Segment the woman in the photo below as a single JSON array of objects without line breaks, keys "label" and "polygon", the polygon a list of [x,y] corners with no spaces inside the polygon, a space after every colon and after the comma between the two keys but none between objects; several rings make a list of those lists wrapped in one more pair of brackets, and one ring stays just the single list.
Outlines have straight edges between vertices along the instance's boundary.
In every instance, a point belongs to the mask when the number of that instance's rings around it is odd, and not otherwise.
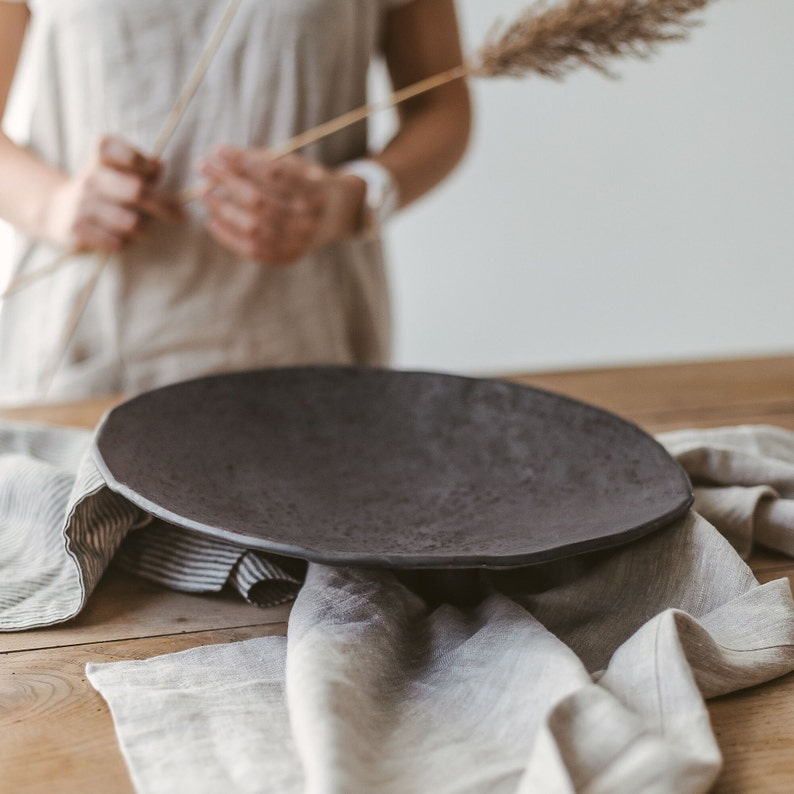
[{"label": "woman", "polygon": [[[376,227],[394,207],[409,204],[443,179],[462,157],[468,137],[470,113],[466,86],[458,81],[402,105],[396,135],[380,153],[367,151],[366,125],[357,125],[307,147],[301,154],[273,161],[267,152],[302,131],[366,102],[367,67],[381,51],[396,88],[461,63],[454,0],[243,0],[191,104],[160,159],[147,155],[226,6],[223,0],[198,0],[189,3],[110,0],[0,0],[0,112],[18,70],[22,86],[15,114],[26,122],[19,144],[0,135],[0,215],[19,230],[12,275],[35,271],[68,249],[88,251],[57,272],[9,298],[0,307],[0,402],[40,401],[42,385],[51,380],[46,399],[66,400],[110,393],[132,393],[201,374],[262,366],[313,363],[385,364],[389,356],[388,311],[382,256]],[[63,358],[57,355],[83,288],[103,254],[110,257]],[[207,185],[200,200],[183,212],[176,194],[202,180]]]}]

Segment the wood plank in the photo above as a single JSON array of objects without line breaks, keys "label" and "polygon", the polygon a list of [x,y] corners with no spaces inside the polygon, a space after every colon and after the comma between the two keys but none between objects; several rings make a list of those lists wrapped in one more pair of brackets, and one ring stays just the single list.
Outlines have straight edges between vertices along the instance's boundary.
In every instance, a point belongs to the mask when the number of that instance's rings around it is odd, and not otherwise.
[{"label": "wood plank", "polygon": [[[786,416],[787,427],[794,427],[794,356],[617,367],[586,370],[511,374],[508,379],[561,393],[605,408],[637,421],[643,418],[652,424],[686,426],[691,422],[722,423],[755,423],[758,415],[773,417],[781,414]],[[37,405],[0,409],[0,418],[35,421],[72,426],[93,427],[105,411],[123,400],[119,395],[66,404]]]},{"label": "wood plank", "polygon": [[108,707],[84,676],[87,662],[105,662],[147,658],[203,645],[232,642],[285,633],[284,623],[245,628],[218,630],[164,637],[17,653],[4,658],[0,670],[0,766],[2,776],[0,790],[17,794],[84,794],[88,792],[112,792],[116,794],[132,794],[133,790],[116,738]]},{"label": "wood plank", "polygon": [[[756,578],[761,585],[778,579],[787,578],[791,586],[794,587],[794,565],[790,565],[784,568],[761,571],[755,573]],[[793,705],[793,713],[794,711],[794,703]]]},{"label": "wood plank", "polygon": [[773,682],[709,701],[708,706],[713,729],[724,757],[724,768],[714,790],[718,794],[789,794],[794,790],[794,673]]},{"label": "wood plank", "polygon": [[[694,419],[701,410],[722,412],[727,420],[738,417],[755,406],[758,413],[773,415],[779,413],[794,414],[794,356],[783,356],[702,361],[532,373],[517,373],[504,376],[511,380],[569,395],[627,416],[656,416],[659,422]],[[119,395],[72,403],[24,406],[0,409],[0,418],[21,419],[74,426],[93,427],[105,411],[122,400]]]},{"label": "wood plank", "polygon": [[75,427],[93,428],[106,410],[121,402],[123,398],[119,396],[112,396],[65,404],[48,404],[24,406],[0,409],[0,419],[28,421]]},{"label": "wood plank", "polygon": [[0,635],[0,655],[19,651],[79,645],[133,638],[163,636],[216,629],[259,626],[285,623],[289,614],[290,604],[269,608],[261,608],[247,603],[238,594],[190,594],[173,591],[111,567],[103,578],[80,615],[68,623],[48,628]]},{"label": "wood plank", "polygon": [[653,434],[690,428],[712,428],[745,425],[771,425],[794,431],[794,410],[780,413],[762,412],[758,406],[749,406],[742,410],[716,409],[708,412],[704,411],[698,414],[678,415],[642,414],[621,414],[625,418],[635,422],[648,432]]},{"label": "wood plank", "polygon": [[703,408],[727,408],[733,406],[765,406],[775,412],[782,409],[791,411],[794,404],[794,356],[772,357],[633,366],[511,375],[511,379],[537,387],[557,391],[625,415],[647,414],[657,412],[676,413],[683,419]]}]

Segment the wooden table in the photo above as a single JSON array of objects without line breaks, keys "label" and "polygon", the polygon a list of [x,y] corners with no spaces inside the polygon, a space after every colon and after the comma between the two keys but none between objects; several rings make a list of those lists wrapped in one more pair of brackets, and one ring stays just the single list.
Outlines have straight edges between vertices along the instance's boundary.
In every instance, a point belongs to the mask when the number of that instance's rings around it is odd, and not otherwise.
[{"label": "wooden table", "polygon": [[[205,644],[227,642],[285,632],[288,608],[260,609],[229,597],[178,594],[113,570],[104,578],[81,616],[60,627],[0,636],[0,790],[5,794],[26,792],[126,794],[133,791],[116,740],[108,708],[84,677],[86,662],[144,658]],[[521,375],[514,380],[567,394],[619,413],[653,432],[684,427],[764,423],[794,429],[794,356]],[[716,792],[794,792],[794,674],[767,684],[709,702],[712,723],[726,759]],[[80,404],[0,411],[0,418],[31,419],[91,428],[111,401],[103,400]],[[794,561],[776,554],[756,553],[750,563],[761,582],[794,575]]]}]

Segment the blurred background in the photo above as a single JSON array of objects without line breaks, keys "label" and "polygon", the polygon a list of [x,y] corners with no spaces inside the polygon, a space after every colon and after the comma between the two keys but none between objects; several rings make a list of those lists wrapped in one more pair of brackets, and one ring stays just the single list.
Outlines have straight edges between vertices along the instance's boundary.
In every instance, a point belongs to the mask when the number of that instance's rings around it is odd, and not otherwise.
[{"label": "blurred background", "polygon": [[[478,118],[467,162],[446,184],[393,222],[388,236],[395,303],[396,365],[480,374],[794,351],[794,51],[790,39],[794,24],[793,0],[720,0],[707,9],[688,42],[667,44],[649,61],[615,61],[619,81],[580,70],[561,84],[541,78],[472,81]],[[458,6],[468,52],[475,51],[498,16],[508,20],[530,4],[525,0],[459,0]],[[375,123],[376,134],[387,134],[387,119]]]},{"label": "blurred background", "polygon": [[[386,232],[394,297],[395,366],[480,374],[681,360],[794,351],[794,52],[790,40],[794,19],[793,0],[721,0],[709,7],[688,42],[665,45],[652,59],[615,61],[616,81],[582,69],[562,83],[541,78],[472,80],[476,117],[474,136],[466,162],[443,186],[395,219]],[[530,0],[457,0],[467,53],[475,51],[497,19],[511,20]],[[393,120],[385,113],[372,120],[375,141],[388,137]],[[386,92],[384,74],[376,69],[372,80],[373,94]],[[0,228],[0,264],[9,236]]]}]

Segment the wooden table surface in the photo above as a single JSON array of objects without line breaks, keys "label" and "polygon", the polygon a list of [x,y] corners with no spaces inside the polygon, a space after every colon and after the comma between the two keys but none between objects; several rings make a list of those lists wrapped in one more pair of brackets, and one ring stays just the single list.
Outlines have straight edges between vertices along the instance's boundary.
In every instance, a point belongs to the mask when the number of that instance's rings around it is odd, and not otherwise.
[{"label": "wooden table surface", "polygon": [[[0,793],[9,794],[21,792],[126,794],[133,790],[116,741],[108,708],[84,677],[86,662],[144,658],[205,644],[228,642],[285,632],[288,607],[261,610],[228,596],[202,596],[179,594],[113,570],[106,574],[82,615],[63,626],[0,636]],[[518,375],[514,380],[569,395],[614,411],[653,432],[684,427],[766,423],[794,429],[794,356]],[[782,679],[709,702],[712,724],[726,760],[716,788],[716,792],[794,792],[794,673]],[[0,418],[28,419],[91,428],[112,401],[102,400],[85,403],[0,411]],[[794,576],[794,560],[774,554],[757,552],[750,562],[760,581]]]}]

